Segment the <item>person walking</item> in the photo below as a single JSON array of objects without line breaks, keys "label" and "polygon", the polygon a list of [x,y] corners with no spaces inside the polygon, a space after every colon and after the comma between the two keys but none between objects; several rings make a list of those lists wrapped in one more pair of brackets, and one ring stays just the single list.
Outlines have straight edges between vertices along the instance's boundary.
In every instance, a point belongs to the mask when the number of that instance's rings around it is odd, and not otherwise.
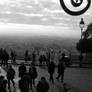
[{"label": "person walking", "polygon": [[41,79],[38,83],[36,87],[37,92],[48,92],[48,91],[50,88],[48,83],[45,78],[46,77],[41,77]]},{"label": "person walking", "polygon": [[31,64],[31,65],[29,69],[30,82],[30,86],[32,90],[32,85],[36,86],[35,85],[35,80],[37,77],[37,70],[35,66]]},{"label": "person walking", "polygon": [[48,67],[48,72],[50,76],[49,79],[53,84],[54,82],[53,75],[55,71],[55,66],[54,62],[50,62],[49,66]]},{"label": "person walking", "polygon": [[14,79],[15,75],[15,71],[12,67],[10,64],[7,72],[7,76],[6,74],[8,82],[8,89],[10,89],[10,80],[13,84],[14,89],[15,88],[15,84]]},{"label": "person walking", "polygon": [[64,78],[64,74],[65,66],[64,62],[59,62],[58,67],[58,76],[56,78],[58,81],[61,76],[61,82],[63,82]]}]

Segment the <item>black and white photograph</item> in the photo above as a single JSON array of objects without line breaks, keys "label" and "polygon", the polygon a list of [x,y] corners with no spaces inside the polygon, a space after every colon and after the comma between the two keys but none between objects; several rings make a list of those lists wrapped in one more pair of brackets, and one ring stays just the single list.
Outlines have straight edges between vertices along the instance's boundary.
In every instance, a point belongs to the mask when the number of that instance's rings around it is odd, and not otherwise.
[{"label": "black and white photograph", "polygon": [[0,0],[0,92],[91,92],[92,90],[92,1],[90,0]]}]

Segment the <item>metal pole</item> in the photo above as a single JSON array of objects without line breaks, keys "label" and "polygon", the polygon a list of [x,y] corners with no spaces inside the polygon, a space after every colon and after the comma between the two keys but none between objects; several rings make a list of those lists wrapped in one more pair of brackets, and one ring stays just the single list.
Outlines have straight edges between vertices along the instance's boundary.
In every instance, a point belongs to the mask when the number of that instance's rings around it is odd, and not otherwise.
[{"label": "metal pole", "polygon": [[82,34],[83,28],[81,28],[81,41],[82,39]]},{"label": "metal pole", "polygon": [[[80,69],[82,66],[82,52],[80,52]],[[81,41],[82,39],[82,34],[83,28],[81,28]]]}]

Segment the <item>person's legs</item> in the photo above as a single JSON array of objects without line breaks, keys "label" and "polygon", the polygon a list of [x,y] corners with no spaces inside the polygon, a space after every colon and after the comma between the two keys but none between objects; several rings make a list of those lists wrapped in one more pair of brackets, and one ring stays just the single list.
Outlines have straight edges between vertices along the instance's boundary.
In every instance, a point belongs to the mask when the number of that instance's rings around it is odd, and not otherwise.
[{"label": "person's legs", "polygon": [[29,86],[30,84],[30,89],[32,89],[32,79],[30,79]]},{"label": "person's legs", "polygon": [[13,79],[11,79],[11,83],[12,82],[14,87],[15,87],[15,83]]},{"label": "person's legs", "polygon": [[10,79],[8,79],[8,89],[10,89]]},{"label": "person's legs", "polygon": [[54,83],[53,74],[54,73],[50,74],[50,79],[52,82],[53,83]]},{"label": "person's legs", "polygon": [[63,82],[64,78],[64,73],[63,71],[61,78],[61,82]]},{"label": "person's legs", "polygon": [[35,87],[35,79],[33,79],[33,84]]},{"label": "person's legs", "polygon": [[61,75],[59,72],[58,75],[56,78],[57,79],[59,79]]},{"label": "person's legs", "polygon": [[48,75],[50,75],[49,79],[51,82],[51,73]]}]

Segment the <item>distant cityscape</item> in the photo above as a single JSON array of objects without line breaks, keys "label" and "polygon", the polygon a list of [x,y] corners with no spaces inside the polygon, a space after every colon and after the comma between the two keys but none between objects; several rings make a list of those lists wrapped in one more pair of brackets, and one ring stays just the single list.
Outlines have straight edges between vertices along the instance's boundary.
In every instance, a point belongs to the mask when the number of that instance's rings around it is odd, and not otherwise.
[{"label": "distant cityscape", "polygon": [[52,37],[45,37],[41,36],[43,37],[37,37],[23,38],[12,38],[14,37],[9,38],[5,37],[7,38],[0,38],[0,48],[2,48],[2,47],[9,51],[10,53],[10,49],[14,49],[19,55],[23,55],[26,49],[27,51],[27,48],[30,52],[33,48],[36,49],[40,49],[38,50],[43,49],[45,50],[46,48],[48,48],[46,49],[51,48],[55,50],[61,50],[63,53],[63,51],[68,52],[71,50],[71,53],[75,54],[79,54],[78,53],[76,49],[76,47],[77,39],[66,39],[68,38],[64,39],[66,38]]}]

